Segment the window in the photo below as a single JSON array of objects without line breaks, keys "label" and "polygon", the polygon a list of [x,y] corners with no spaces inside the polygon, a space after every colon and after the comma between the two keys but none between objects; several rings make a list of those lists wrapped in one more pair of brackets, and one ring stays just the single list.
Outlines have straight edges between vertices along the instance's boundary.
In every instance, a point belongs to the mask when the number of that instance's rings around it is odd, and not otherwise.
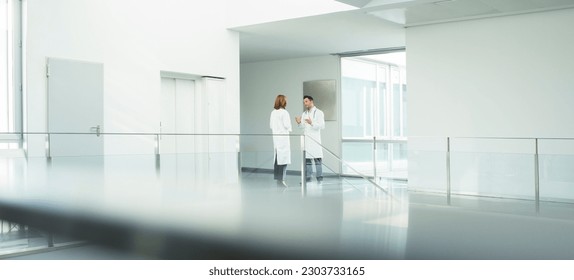
[{"label": "window", "polygon": [[[348,57],[341,58],[342,85],[342,156],[344,161],[350,164],[352,168],[367,176],[388,177],[406,179],[406,134],[407,130],[406,119],[407,92],[406,82],[405,51],[384,54]],[[343,166],[343,174],[354,175],[352,170]]]},{"label": "window", "polygon": [[11,133],[22,131],[22,119],[21,68],[21,32],[20,26],[21,2],[16,0],[0,0],[0,30],[2,30],[0,37],[0,149],[16,149],[19,147],[20,137]]}]

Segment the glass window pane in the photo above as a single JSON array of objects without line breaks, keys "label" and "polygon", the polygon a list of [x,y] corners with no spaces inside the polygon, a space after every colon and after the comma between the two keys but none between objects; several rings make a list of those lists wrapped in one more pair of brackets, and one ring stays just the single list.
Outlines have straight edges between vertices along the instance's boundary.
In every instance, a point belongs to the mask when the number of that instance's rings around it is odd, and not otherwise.
[{"label": "glass window pane", "polygon": [[6,1],[0,1],[0,30],[4,31],[0,33],[0,101],[0,132],[9,132],[8,119],[9,107],[8,103],[9,99],[8,92],[8,62],[8,32],[4,32],[8,29],[8,12],[7,5]]},{"label": "glass window pane", "polygon": [[401,109],[402,101],[401,97],[400,78],[398,69],[393,67],[391,70],[391,81],[393,100],[393,109],[392,107],[393,113],[393,136],[402,136],[401,131]]},{"label": "glass window pane", "polygon": [[377,136],[380,137],[388,136],[387,125],[387,109],[388,97],[387,92],[388,76],[388,72],[386,67],[379,67],[379,77],[378,81],[379,85],[378,96],[377,95],[378,101],[378,107],[376,111],[378,115],[378,131]]},{"label": "glass window pane", "polygon": [[378,176],[382,176],[388,169],[389,171],[389,148],[388,150],[389,145],[386,143],[377,143],[376,152],[376,157],[377,174]]},{"label": "glass window pane", "polygon": [[393,150],[392,155],[392,167],[389,176],[394,178],[401,179],[407,179],[408,169],[408,148],[406,143],[393,143],[389,145],[391,145]]},{"label": "glass window pane", "polygon": [[376,66],[371,63],[367,63],[346,59],[342,59],[342,71],[343,75],[342,80],[342,136],[345,137],[357,138],[370,137],[373,135],[373,95],[376,88]]},{"label": "glass window pane", "polygon": [[[21,82],[20,71],[21,67],[20,62],[21,51],[19,45],[21,36],[20,31],[20,11],[21,1],[13,0],[7,0],[5,1],[0,1],[0,93],[0,132],[13,132],[21,128],[21,100],[16,98],[16,91],[20,88]],[[14,145],[2,145],[1,149],[9,149]],[[3,138],[0,134],[0,139]],[[5,141],[8,139],[1,139]]]},{"label": "glass window pane", "polygon": [[[343,160],[351,163],[351,168],[343,167],[343,173],[350,175],[355,173],[349,169],[355,168],[365,176],[372,176],[374,172],[372,142],[366,142],[362,140],[352,143],[354,138],[359,138],[372,140],[373,135],[379,140],[388,140],[392,137],[404,137],[406,133],[406,104],[407,100],[406,83],[405,52],[392,53],[348,58],[341,59],[342,85],[342,138],[346,140],[343,144]],[[406,178],[406,144],[391,144],[387,141],[377,144],[376,156],[377,176],[401,178]]]},{"label": "glass window pane", "polygon": [[358,80],[375,81],[376,79],[376,68],[375,64],[356,60],[354,59],[349,59],[343,58],[341,62],[342,64],[342,77],[353,78]]},{"label": "glass window pane", "polygon": [[407,88],[405,83],[403,79],[403,83],[402,85],[403,89],[402,96],[402,119],[401,124],[403,128],[401,137],[402,136],[408,135],[407,128]]},{"label": "glass window pane", "polygon": [[[359,143],[342,142],[342,156],[344,160],[347,164],[343,164],[342,173],[350,175],[358,175],[373,176],[373,147],[372,143],[367,143],[363,142]],[[358,171],[361,174],[357,174]]]}]

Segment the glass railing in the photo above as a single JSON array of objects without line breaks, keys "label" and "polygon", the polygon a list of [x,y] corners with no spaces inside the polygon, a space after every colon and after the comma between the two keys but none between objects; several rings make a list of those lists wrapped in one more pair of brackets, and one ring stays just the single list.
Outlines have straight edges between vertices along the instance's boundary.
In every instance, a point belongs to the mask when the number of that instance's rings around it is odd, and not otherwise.
[{"label": "glass railing", "polygon": [[407,180],[408,175],[407,170],[408,170],[407,157],[408,152],[407,145],[407,140],[402,138],[398,139],[391,139],[376,137],[370,139],[343,139],[342,146],[342,157],[348,164],[343,166],[342,174],[353,175],[355,171],[348,169],[349,166],[367,176],[372,177],[379,181],[386,179]]},{"label": "glass railing", "polygon": [[[274,176],[273,134],[211,134],[127,133],[19,133],[24,142],[22,151],[0,152],[0,214],[3,218],[0,235],[0,255],[45,248],[73,245],[84,240],[97,240],[96,233],[85,233],[79,236],[63,236],[50,230],[63,225],[46,225],[40,220],[31,219],[31,223],[24,225],[9,221],[21,221],[21,216],[12,216],[13,210],[22,211],[31,207],[43,215],[67,213],[72,220],[93,214],[119,221],[129,219],[144,224],[157,215],[153,210],[170,211],[189,211],[190,206],[199,212],[213,211],[214,205],[203,205],[208,201],[220,206],[211,216],[220,221],[229,221],[229,225],[235,224],[246,198],[255,193],[263,200],[270,199],[263,194],[278,191],[294,197],[325,197],[345,189],[351,189],[363,194],[386,194],[388,189],[379,182],[357,170],[325,147],[322,165],[324,179],[319,182],[316,178],[317,166],[312,165],[312,181],[305,180],[306,171],[304,147],[305,136],[297,135],[274,136],[289,138],[291,149],[291,160],[284,179],[286,185],[278,184]],[[341,176],[341,166],[353,172],[353,176]],[[215,226],[208,221],[200,220],[199,224],[208,228]]]},{"label": "glass railing", "polygon": [[[312,180],[307,183],[303,135],[288,135],[291,148],[291,160],[284,179],[287,186],[277,184],[273,172],[274,156],[272,134],[202,134],[104,133],[98,134],[30,133],[22,135],[24,150],[10,150],[0,156],[0,254],[10,254],[24,250],[73,245],[83,240],[115,239],[105,235],[111,232],[129,240],[128,244],[143,250],[154,250],[153,244],[165,242],[149,232],[172,229],[170,238],[194,238],[192,243],[209,242],[211,248],[236,248],[235,253],[250,252],[250,257],[266,255],[270,250],[258,251],[263,246],[250,246],[261,241],[277,250],[281,257],[306,256],[313,252],[321,252],[318,256],[328,256],[335,243],[359,258],[385,258],[381,250],[373,250],[367,256],[353,248],[363,235],[376,241],[377,234],[371,235],[365,221],[377,220],[381,212],[392,213],[409,205],[400,192],[341,158],[338,154],[324,147],[322,166],[324,181],[318,182],[315,177],[316,166],[312,166]],[[460,197],[475,196],[518,199],[531,206],[540,202],[574,202],[574,139],[511,138],[409,137],[409,190],[440,193],[438,200],[453,195]],[[397,238],[403,238],[406,217],[397,220]],[[65,235],[57,229],[68,229],[80,235]],[[383,157],[394,148],[379,148]],[[397,159],[404,160],[404,151],[399,151]],[[463,204],[456,197],[450,205]],[[464,202],[465,207],[477,201],[471,199]],[[279,233],[286,238],[279,240],[273,238]],[[318,221],[325,221],[329,224],[323,228]],[[372,244],[365,244],[361,249],[369,249]],[[84,224],[88,216],[92,223]],[[123,224],[130,224],[129,232]]]},{"label": "glass railing", "polygon": [[[386,193],[387,189],[383,186],[376,176],[366,174],[365,170],[356,164],[356,162],[348,162],[344,160],[334,152],[322,145],[323,153],[323,165],[327,172],[336,176],[350,185],[356,187],[360,187],[362,188],[366,186],[368,190],[380,190]],[[317,143],[313,138],[306,138],[306,141],[313,141]]]},{"label": "glass railing", "polygon": [[409,189],[461,195],[471,195],[531,200],[536,201],[574,202],[574,173],[572,168],[574,161],[574,139],[566,138],[509,138],[487,137],[483,138],[471,137],[409,137]]}]

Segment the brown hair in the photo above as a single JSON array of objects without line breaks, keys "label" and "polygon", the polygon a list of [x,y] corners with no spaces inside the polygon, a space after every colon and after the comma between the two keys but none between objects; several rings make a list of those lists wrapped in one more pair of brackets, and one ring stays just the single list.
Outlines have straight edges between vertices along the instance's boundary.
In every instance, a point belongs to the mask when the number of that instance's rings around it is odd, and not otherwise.
[{"label": "brown hair", "polygon": [[275,100],[274,107],[274,108],[278,110],[278,109],[283,108],[284,110],[287,104],[287,101],[285,96],[281,94],[279,96],[278,94]]}]

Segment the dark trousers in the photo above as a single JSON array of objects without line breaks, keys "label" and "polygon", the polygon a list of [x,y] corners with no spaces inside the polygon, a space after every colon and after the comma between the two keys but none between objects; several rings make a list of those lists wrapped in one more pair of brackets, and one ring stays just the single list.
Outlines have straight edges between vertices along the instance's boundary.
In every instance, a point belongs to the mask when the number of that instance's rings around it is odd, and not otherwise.
[{"label": "dark trousers", "polygon": [[286,175],[287,167],[287,165],[278,165],[277,162],[277,158],[275,158],[274,165],[274,179],[276,180],[283,181]]},{"label": "dark trousers", "polygon": [[306,180],[309,181],[311,180],[312,170],[313,161],[314,161],[316,172],[316,177],[318,181],[322,181],[323,180],[322,171],[322,158],[317,158],[311,159],[307,158],[306,161]]}]

